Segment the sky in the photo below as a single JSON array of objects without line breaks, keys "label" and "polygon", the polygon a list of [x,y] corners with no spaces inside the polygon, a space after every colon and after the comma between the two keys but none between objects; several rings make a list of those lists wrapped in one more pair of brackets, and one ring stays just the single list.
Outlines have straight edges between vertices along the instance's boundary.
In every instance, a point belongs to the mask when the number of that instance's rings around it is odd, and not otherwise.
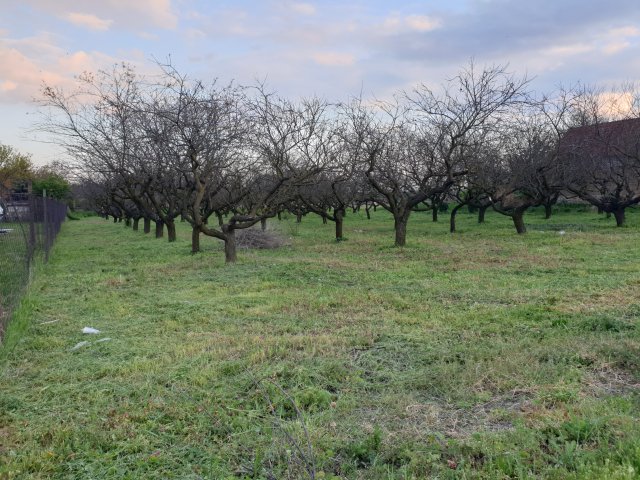
[{"label": "sky", "polygon": [[511,72],[533,78],[532,89],[544,91],[581,82],[611,88],[622,83],[640,80],[640,0],[421,0],[407,1],[358,0],[354,1],[221,0],[0,0],[0,142],[32,155],[35,164],[43,164],[62,158],[63,154],[31,129],[39,117],[37,102],[43,83],[72,90],[75,77],[86,71],[93,72],[123,61],[133,64],[140,72],[158,72],[154,62],[170,60],[182,72],[203,80],[217,79],[245,84],[266,81],[270,89],[291,98],[315,95],[337,102],[362,93],[366,97],[386,98],[399,90],[410,90],[421,82],[435,88],[474,60],[476,65],[508,64]]}]

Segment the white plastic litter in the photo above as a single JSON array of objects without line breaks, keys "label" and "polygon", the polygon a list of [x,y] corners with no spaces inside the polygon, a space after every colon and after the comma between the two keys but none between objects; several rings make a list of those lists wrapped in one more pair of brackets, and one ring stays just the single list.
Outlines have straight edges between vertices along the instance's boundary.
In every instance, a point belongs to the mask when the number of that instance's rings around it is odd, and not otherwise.
[{"label": "white plastic litter", "polygon": [[100,332],[100,330],[90,327],[85,327],[82,329],[82,333],[87,334],[99,334]]},{"label": "white plastic litter", "polygon": [[112,339],[109,337],[106,337],[102,338],[96,341],[95,343],[98,343],[110,341]]},{"label": "white plastic litter", "polygon": [[86,341],[82,341],[78,343],[73,347],[69,350],[73,351],[77,350],[81,348],[90,344],[90,342]]},{"label": "white plastic litter", "polygon": [[560,235],[565,235],[566,232],[564,230],[560,230],[558,233]]}]

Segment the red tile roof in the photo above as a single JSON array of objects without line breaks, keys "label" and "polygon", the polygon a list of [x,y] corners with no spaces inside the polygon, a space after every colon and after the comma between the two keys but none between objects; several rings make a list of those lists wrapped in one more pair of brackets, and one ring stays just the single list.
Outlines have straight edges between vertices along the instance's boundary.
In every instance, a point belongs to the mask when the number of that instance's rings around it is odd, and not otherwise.
[{"label": "red tile roof", "polygon": [[574,153],[580,155],[622,155],[637,156],[640,152],[640,118],[628,119],[573,128],[569,129],[565,134],[560,143],[560,152],[566,154]]}]

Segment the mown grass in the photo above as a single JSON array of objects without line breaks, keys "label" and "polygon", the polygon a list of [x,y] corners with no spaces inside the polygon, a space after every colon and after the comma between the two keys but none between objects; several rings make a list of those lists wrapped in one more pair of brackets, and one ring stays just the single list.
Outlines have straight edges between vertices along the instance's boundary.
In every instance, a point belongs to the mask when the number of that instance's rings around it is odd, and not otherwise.
[{"label": "mown grass", "polygon": [[[332,227],[309,215],[300,225],[289,219],[271,224],[291,239],[291,246],[269,251],[240,251],[238,264],[225,267],[220,245],[207,239],[202,255],[189,255],[189,229],[180,229],[178,242],[170,244],[95,217],[65,224],[49,264],[39,268],[7,335],[0,365],[0,478],[309,478],[390,479],[421,478],[637,478],[640,473],[639,385],[640,381],[640,225],[638,212],[629,212],[629,227],[618,229],[602,215],[562,208],[548,221],[539,211],[528,214],[529,234],[517,237],[508,219],[492,213],[481,226],[472,214],[459,214],[459,234],[449,235],[445,216],[436,224],[420,214],[411,218],[407,248],[394,248],[391,217],[378,211],[370,221],[358,214],[346,217],[347,242],[332,242]],[[90,338],[80,332],[85,325],[103,332]],[[84,339],[92,343],[72,351]]]}]

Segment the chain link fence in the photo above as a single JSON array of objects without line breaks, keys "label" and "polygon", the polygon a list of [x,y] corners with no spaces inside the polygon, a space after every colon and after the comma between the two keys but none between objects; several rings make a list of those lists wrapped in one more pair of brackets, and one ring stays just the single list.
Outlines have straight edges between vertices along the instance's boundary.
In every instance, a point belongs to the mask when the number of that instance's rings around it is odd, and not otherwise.
[{"label": "chain link fence", "polygon": [[0,191],[0,343],[2,339],[12,313],[29,281],[31,269],[34,262],[40,260],[44,262],[48,260],[50,250],[66,216],[67,205],[54,199],[28,194],[19,194]]}]

